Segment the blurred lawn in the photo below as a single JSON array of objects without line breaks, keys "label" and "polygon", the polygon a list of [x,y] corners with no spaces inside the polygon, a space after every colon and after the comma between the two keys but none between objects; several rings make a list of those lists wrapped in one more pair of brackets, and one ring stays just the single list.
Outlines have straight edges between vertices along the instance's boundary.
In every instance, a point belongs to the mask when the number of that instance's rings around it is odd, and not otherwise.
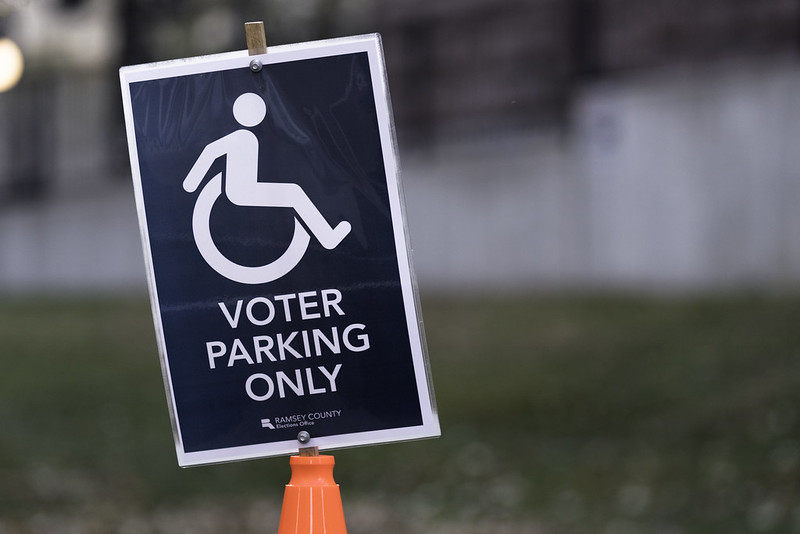
[{"label": "blurred lawn", "polygon": [[[385,532],[665,533],[800,532],[800,298],[739,296],[697,299],[659,299],[596,297],[426,300],[423,309],[444,438],[438,440],[337,451],[335,477],[341,485],[350,534]],[[148,304],[145,299],[29,300],[5,298],[0,313],[0,534],[23,533],[276,532],[283,487],[289,478],[288,460],[281,458],[188,469],[177,468]]]}]

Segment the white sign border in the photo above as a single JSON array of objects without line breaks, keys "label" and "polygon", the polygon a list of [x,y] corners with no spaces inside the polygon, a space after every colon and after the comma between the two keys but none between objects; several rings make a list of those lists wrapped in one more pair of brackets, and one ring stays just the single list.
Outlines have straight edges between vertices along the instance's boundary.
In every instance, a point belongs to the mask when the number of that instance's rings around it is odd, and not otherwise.
[{"label": "white sign border", "polygon": [[265,65],[355,53],[367,52],[368,56],[387,182],[399,270],[413,364],[423,423],[418,426],[318,437],[303,445],[324,450],[438,437],[440,429],[421,317],[417,287],[412,265],[398,163],[398,152],[381,41],[379,34],[357,36],[270,47],[267,54],[252,56],[245,50],[120,68],[120,77],[130,159],[145,262],[158,348],[179,465],[183,467],[292,454],[298,452],[299,442],[294,440],[185,453],[175,401],[155,280],[146,218],[133,119],[130,84],[138,82],[249,67],[251,61],[256,58]]}]

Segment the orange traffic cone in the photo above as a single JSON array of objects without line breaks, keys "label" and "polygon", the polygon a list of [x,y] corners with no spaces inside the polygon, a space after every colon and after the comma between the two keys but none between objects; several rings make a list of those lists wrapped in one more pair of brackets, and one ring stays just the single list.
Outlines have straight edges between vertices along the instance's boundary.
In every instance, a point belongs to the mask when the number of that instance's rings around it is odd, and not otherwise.
[{"label": "orange traffic cone", "polygon": [[290,482],[286,486],[279,525],[278,534],[346,534],[345,520],[339,487],[335,482],[333,476],[334,457],[329,455],[318,456],[291,456],[290,461],[292,472]]}]

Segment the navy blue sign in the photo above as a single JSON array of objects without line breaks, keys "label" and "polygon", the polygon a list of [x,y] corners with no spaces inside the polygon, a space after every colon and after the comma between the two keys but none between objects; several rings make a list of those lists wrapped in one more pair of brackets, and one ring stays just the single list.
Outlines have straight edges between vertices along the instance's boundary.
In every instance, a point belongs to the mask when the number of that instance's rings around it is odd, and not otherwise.
[{"label": "navy blue sign", "polygon": [[290,453],[298,449],[298,432],[306,430],[312,438],[305,446],[333,448],[435,436],[439,433],[404,226],[382,56],[377,35],[273,48],[259,59],[263,68],[250,69],[251,57],[244,52],[120,69],[131,160],[158,338],[180,465],[189,465]]}]

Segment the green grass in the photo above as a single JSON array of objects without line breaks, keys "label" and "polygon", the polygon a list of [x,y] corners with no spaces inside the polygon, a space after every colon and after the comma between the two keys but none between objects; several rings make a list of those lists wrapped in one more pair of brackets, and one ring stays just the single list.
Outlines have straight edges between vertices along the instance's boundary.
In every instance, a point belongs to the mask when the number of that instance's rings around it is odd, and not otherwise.
[{"label": "green grass", "polygon": [[[400,532],[467,531],[471,524],[495,532],[632,533],[800,532],[800,298],[740,296],[696,299],[557,297],[517,299],[442,299],[422,302],[443,435],[442,439],[337,451],[336,479],[342,487],[350,532]],[[172,514],[196,515],[211,508],[228,518],[279,505],[289,473],[285,457],[182,470],[176,464],[148,303],[144,299],[44,300],[6,299],[0,306],[0,533],[55,531],[53,524],[65,525],[63,532],[186,532]],[[220,531],[244,526],[207,520]],[[263,533],[277,529],[267,521]]]}]

